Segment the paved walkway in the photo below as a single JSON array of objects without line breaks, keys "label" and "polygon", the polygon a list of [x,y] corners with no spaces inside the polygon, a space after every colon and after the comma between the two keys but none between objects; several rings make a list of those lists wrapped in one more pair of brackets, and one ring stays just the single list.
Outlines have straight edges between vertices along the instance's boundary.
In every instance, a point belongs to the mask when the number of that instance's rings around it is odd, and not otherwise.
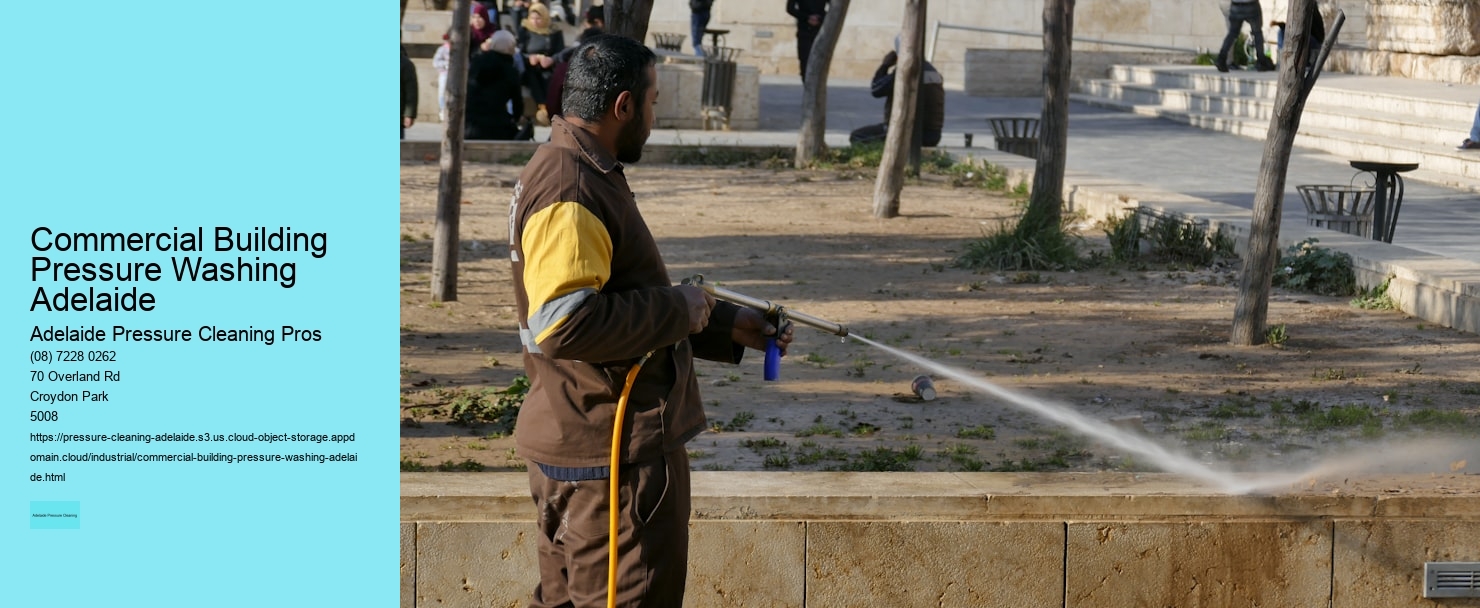
[{"label": "paved walkway", "polygon": [[[1205,130],[1168,121],[1070,103],[1069,170],[1105,176],[1251,209],[1264,142]],[[1480,264],[1480,193],[1444,188],[1409,180],[1395,234],[1394,245]],[[752,132],[654,131],[651,143],[795,145],[800,121],[801,85],[792,77],[767,77],[762,79],[761,114],[765,130]],[[992,146],[991,131],[984,119],[996,116],[1038,117],[1040,98],[975,98],[956,90],[947,90],[947,115],[942,146],[956,153],[971,153],[963,145],[963,134],[973,133],[976,147]],[[1294,149],[1287,178],[1283,223],[1287,225],[1304,225],[1305,209],[1294,186],[1298,184],[1360,184],[1366,175],[1359,175],[1343,160],[1320,151]],[[828,145],[846,145],[848,130],[882,120],[882,100],[870,98],[866,81],[833,81],[828,92]],[[1362,77],[1324,78],[1318,86],[1380,87],[1386,93],[1456,99],[1480,100],[1480,87],[1451,87],[1396,78]],[[415,125],[407,139],[439,139],[440,125]],[[1453,139],[1456,143],[1465,137],[1469,124],[1455,124]]]}]

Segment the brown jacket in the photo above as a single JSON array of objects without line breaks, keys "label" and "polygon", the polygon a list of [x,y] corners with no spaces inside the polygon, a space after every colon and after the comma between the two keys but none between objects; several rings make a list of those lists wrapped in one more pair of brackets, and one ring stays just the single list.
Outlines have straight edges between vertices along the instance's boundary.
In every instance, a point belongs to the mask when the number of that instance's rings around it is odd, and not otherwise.
[{"label": "brown jacket", "polygon": [[738,363],[744,349],[729,339],[737,308],[723,303],[715,308],[705,332],[690,336],[686,300],[672,285],[664,263],[631,193],[620,164],[586,132],[557,117],[552,124],[552,140],[538,149],[517,182],[510,210],[511,256],[525,367],[532,384],[517,420],[516,440],[521,456],[533,462],[563,467],[588,467],[608,465],[613,415],[629,369],[645,352],[653,355],[642,367],[631,392],[624,427],[623,462],[643,461],[680,447],[704,428],[705,420],[692,357]]}]

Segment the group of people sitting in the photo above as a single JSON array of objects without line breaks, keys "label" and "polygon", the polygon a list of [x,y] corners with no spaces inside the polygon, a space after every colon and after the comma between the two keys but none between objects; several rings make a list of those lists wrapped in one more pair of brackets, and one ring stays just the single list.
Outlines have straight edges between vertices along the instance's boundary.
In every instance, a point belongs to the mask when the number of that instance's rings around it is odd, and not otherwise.
[{"label": "group of people sitting", "polygon": [[[490,1],[473,3],[464,128],[464,138],[471,140],[530,140],[536,124],[549,125],[549,117],[559,115],[564,70],[572,47],[568,48],[563,32],[551,16],[551,10],[546,4],[524,0],[506,0],[502,12]],[[438,87],[439,114],[446,121],[446,82],[451,63],[450,31],[432,61],[439,74]],[[585,15],[584,29],[576,42],[600,33],[603,25],[603,6],[592,6]],[[575,20],[567,0],[563,0],[562,12],[567,23],[573,25]]]}]

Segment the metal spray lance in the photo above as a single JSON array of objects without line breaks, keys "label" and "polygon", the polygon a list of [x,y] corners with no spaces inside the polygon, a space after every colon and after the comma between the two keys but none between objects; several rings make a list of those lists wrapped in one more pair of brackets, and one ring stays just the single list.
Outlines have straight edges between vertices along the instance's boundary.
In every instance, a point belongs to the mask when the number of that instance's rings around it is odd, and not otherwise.
[{"label": "metal spray lance", "polygon": [[[771,302],[732,291],[705,281],[703,275],[696,275],[682,280],[682,284],[695,286],[704,290],[714,298],[759,311],[780,331],[788,321],[812,327],[840,337],[848,337],[849,331],[845,326],[798,311],[787,309]],[[768,338],[764,369],[764,380],[773,382],[779,378],[780,350],[773,338]]]}]

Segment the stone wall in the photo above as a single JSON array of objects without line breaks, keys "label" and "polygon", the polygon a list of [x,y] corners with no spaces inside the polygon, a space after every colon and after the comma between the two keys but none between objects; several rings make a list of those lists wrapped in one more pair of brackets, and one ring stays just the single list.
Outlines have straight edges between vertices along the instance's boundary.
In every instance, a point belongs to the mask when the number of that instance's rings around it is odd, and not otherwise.
[{"label": "stone wall", "polygon": [[1480,55],[1480,3],[1473,0],[1368,0],[1367,21],[1367,36],[1372,48],[1389,51],[1433,55],[1458,55],[1471,56]]},{"label": "stone wall", "polygon": [[[1424,561],[1480,561],[1480,477],[1451,475],[1307,485],[1272,496],[1227,496],[1163,474],[871,473],[695,473],[687,606],[933,606],[1008,607],[1198,606],[1475,607],[1480,600],[1429,601],[1421,598]],[[523,606],[537,578],[533,514],[523,473],[402,474],[401,605],[406,607]]]},{"label": "stone wall", "polygon": [[[965,90],[969,95],[984,97],[1029,97],[1042,95],[1042,73],[1045,55],[1040,50],[970,49],[965,53]],[[1091,51],[1074,51],[1071,65],[1071,81],[1107,78],[1109,67],[1119,64],[1138,64],[1191,63],[1196,56],[1189,53]]]}]

